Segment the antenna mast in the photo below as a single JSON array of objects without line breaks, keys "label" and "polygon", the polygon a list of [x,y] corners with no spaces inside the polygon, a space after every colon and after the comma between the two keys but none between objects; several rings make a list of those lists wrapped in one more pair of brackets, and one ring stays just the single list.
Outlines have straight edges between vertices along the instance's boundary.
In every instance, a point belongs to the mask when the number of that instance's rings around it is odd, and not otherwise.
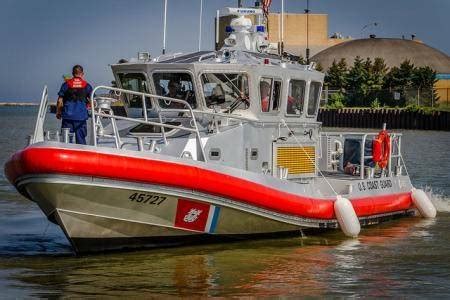
[{"label": "antenna mast", "polygon": [[166,50],[166,26],[167,8],[167,0],[164,0],[164,8],[163,25],[163,45],[162,54],[165,54]]},{"label": "antenna mast", "polygon": [[203,4],[203,0],[200,0],[200,7],[199,24],[199,36],[198,47],[198,51],[201,51],[201,45],[202,29],[202,16]]},{"label": "antenna mast", "polygon": [[283,55],[284,49],[284,0],[281,0],[281,35],[280,52],[281,56]]},{"label": "antenna mast", "polygon": [[220,12],[218,9],[216,12],[216,18],[215,39],[215,50],[219,50],[219,26],[220,16]]}]

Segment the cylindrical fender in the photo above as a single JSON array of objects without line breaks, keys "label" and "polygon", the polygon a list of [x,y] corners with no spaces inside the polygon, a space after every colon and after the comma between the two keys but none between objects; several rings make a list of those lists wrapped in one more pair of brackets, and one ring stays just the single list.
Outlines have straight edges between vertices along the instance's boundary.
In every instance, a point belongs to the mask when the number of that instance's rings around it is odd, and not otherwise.
[{"label": "cylindrical fender", "polygon": [[433,204],[429,198],[423,190],[414,188],[413,187],[411,196],[414,204],[417,208],[422,216],[422,217],[427,218],[435,218],[437,213],[435,206]]},{"label": "cylindrical fender", "polygon": [[334,211],[340,227],[344,234],[350,237],[357,237],[360,232],[361,228],[358,218],[350,200],[349,200],[338,195],[334,204]]}]

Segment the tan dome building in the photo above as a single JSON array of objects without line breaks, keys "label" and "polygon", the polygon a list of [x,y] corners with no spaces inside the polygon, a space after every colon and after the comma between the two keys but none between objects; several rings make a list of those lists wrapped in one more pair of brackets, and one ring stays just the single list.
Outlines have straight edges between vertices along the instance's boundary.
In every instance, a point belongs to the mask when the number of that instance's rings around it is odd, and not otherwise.
[{"label": "tan dome building", "polygon": [[419,41],[414,40],[387,38],[369,38],[365,39],[350,40],[323,50],[312,57],[311,60],[321,65],[325,71],[331,66],[334,60],[338,61],[342,58],[346,59],[348,65],[352,65],[355,58],[358,56],[363,59],[370,58],[373,60],[377,57],[382,57],[389,68],[400,65],[403,61],[408,60],[417,67],[428,66],[436,71],[438,82],[435,87],[440,95],[441,100],[448,101],[450,86],[450,57],[446,54]]},{"label": "tan dome building", "polygon": [[373,60],[377,57],[383,58],[388,67],[398,66],[406,59],[410,60],[414,65],[419,67],[424,66],[428,66],[435,70],[440,74],[450,74],[450,57],[446,54],[423,43],[418,41],[402,39],[382,38],[371,38],[367,39],[362,39],[352,40],[333,46],[322,51],[313,56],[310,60],[320,63],[325,71],[329,68],[334,60],[338,61],[344,57],[350,66],[358,55],[364,59],[368,57]]}]

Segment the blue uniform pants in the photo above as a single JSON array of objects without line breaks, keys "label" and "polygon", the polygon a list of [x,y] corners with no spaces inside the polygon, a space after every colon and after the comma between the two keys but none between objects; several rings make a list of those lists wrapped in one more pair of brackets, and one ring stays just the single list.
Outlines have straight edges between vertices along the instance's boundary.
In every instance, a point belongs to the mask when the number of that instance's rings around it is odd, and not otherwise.
[{"label": "blue uniform pants", "polygon": [[77,144],[86,144],[87,127],[86,120],[81,121],[77,120],[72,120],[62,119],[62,128],[69,128],[71,133],[75,133],[75,139]]}]

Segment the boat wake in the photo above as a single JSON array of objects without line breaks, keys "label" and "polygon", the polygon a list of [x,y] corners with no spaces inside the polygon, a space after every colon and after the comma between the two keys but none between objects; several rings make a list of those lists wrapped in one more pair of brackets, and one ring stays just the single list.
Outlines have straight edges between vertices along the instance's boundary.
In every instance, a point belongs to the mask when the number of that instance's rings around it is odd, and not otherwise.
[{"label": "boat wake", "polygon": [[437,212],[450,212],[450,197],[447,195],[445,195],[438,191],[433,191],[432,187],[425,187],[424,190],[436,208]]}]

